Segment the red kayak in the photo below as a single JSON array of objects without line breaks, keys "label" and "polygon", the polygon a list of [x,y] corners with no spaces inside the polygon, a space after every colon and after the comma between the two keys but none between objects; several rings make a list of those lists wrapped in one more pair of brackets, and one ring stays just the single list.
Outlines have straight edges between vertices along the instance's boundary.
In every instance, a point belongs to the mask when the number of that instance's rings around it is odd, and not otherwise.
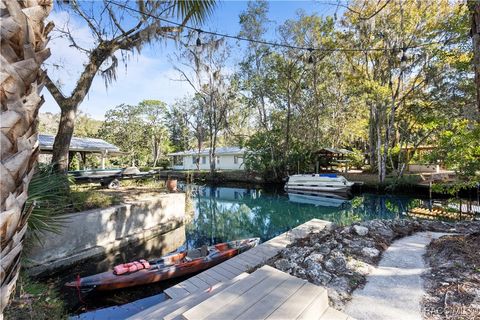
[{"label": "red kayak", "polygon": [[197,249],[180,251],[170,254],[158,259],[149,261],[141,260],[116,266],[113,270],[78,279],[64,284],[68,287],[78,288],[83,291],[98,290],[112,290],[153,283],[195,273],[207,269],[256,246],[259,242],[259,238],[246,239],[217,244],[209,247],[205,246]]}]

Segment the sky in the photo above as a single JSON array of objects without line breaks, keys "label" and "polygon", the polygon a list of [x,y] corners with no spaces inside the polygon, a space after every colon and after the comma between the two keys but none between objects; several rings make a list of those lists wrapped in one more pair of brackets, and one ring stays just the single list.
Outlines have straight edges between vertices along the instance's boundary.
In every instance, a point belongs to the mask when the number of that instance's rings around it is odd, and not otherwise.
[{"label": "sky", "polygon": [[[106,111],[120,104],[136,104],[142,100],[151,99],[160,100],[170,104],[194,91],[186,83],[178,80],[180,75],[174,68],[174,53],[177,49],[173,41],[169,40],[165,43],[151,45],[147,47],[138,54],[131,56],[126,67],[120,63],[117,72],[117,79],[106,88],[103,78],[99,74],[95,77],[88,95],[80,105],[79,110],[98,120],[104,119]],[[70,47],[68,40],[53,35],[49,44],[52,54],[45,66],[50,77],[61,84],[62,91],[68,94],[72,90],[87,59],[77,49]],[[316,13],[323,16],[333,15],[337,7],[333,5],[329,5],[327,1],[311,1],[270,1],[268,18],[273,21],[268,36],[274,39],[275,35],[275,27],[287,20],[295,17],[298,10],[303,10],[309,14]],[[215,11],[201,28],[207,30],[236,35],[240,31],[239,16],[247,7],[247,1],[219,1]],[[79,44],[87,47],[91,47],[92,38],[89,29],[83,21],[71,16],[62,8],[56,8],[49,17],[58,27],[68,24]],[[42,93],[46,101],[39,112],[60,113],[59,107],[45,87]],[[235,59],[233,59],[231,70],[235,70]],[[338,2],[334,0],[330,3]]]}]

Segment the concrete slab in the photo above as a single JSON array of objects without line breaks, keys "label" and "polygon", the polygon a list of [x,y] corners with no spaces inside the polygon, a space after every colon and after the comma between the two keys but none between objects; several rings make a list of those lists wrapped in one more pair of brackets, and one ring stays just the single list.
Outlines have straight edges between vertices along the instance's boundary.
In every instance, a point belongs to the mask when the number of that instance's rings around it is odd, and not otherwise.
[{"label": "concrete slab", "polygon": [[405,237],[396,241],[385,251],[379,264],[367,277],[367,282],[364,288],[355,291],[350,302],[346,306],[345,313],[359,320],[368,320],[372,319],[381,320],[422,320],[420,304],[424,291],[421,275],[427,270],[423,257],[426,251],[426,246],[434,239],[446,234],[441,233],[420,232],[411,236]]}]

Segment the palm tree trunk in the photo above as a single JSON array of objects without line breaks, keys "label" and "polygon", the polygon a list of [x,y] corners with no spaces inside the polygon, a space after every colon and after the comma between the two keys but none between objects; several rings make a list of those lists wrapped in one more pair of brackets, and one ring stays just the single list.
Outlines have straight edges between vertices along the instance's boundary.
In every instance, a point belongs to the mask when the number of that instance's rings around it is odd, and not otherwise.
[{"label": "palm tree trunk", "polygon": [[41,65],[50,55],[50,51],[46,48],[47,42],[47,34],[53,29],[53,22],[45,26],[43,22],[50,12],[53,4],[52,0],[42,0],[18,1],[0,0],[0,9],[2,13],[0,19],[1,29],[0,94],[1,102],[0,161],[0,188],[1,192],[0,229],[0,314],[2,314],[16,283],[20,266],[20,258],[24,236],[27,228],[28,210],[24,210],[28,186],[34,171],[38,153],[37,128],[37,117],[38,111],[44,100],[39,94],[42,86]]}]

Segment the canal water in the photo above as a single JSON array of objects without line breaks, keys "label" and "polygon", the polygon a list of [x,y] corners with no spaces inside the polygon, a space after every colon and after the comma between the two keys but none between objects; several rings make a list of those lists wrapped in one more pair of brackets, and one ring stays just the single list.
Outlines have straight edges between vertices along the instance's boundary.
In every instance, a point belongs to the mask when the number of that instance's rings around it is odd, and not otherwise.
[{"label": "canal water", "polygon": [[403,219],[408,209],[424,204],[426,200],[405,196],[362,193],[347,197],[336,197],[326,196],[314,197],[306,195],[288,194],[282,190],[274,189],[200,186],[196,185],[183,186],[187,194],[186,224],[170,234],[155,237],[142,243],[132,244],[111,255],[92,259],[58,272],[53,276],[49,275],[45,281],[55,283],[58,287],[70,313],[77,319],[117,319],[125,317],[164,300],[163,290],[183,280],[183,278],[173,280],[163,283],[97,294],[81,294],[75,290],[66,290],[61,284],[78,276],[85,276],[110,269],[113,265],[142,258],[149,259],[161,256],[167,253],[161,244],[165,242],[165,237],[175,237],[175,241],[182,244],[179,248],[194,248],[204,245],[252,237],[260,237],[262,241],[266,241],[311,219],[316,218],[343,224],[374,219]]}]

